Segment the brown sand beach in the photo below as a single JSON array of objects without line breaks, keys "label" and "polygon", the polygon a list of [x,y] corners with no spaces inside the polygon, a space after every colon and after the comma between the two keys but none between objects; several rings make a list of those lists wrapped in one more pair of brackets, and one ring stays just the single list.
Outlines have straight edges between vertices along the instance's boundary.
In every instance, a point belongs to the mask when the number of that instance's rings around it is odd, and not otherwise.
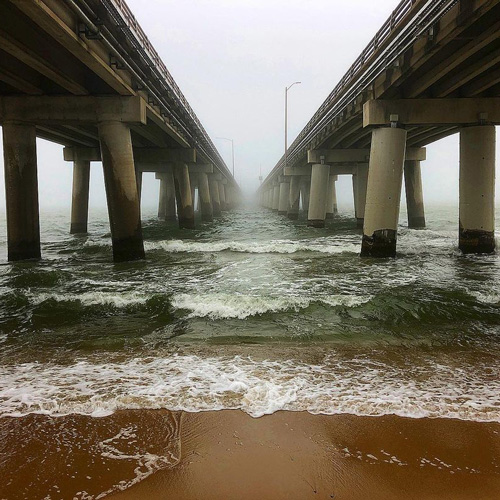
[{"label": "brown sand beach", "polygon": [[69,498],[164,499],[188,500],[197,499],[385,499],[500,499],[500,424],[444,419],[412,419],[393,416],[363,417],[348,415],[314,415],[304,412],[280,412],[255,419],[240,411],[230,410],[194,413],[142,410],[118,412],[108,417],[96,418],[75,415],[57,418],[38,415],[0,419],[0,499]]}]

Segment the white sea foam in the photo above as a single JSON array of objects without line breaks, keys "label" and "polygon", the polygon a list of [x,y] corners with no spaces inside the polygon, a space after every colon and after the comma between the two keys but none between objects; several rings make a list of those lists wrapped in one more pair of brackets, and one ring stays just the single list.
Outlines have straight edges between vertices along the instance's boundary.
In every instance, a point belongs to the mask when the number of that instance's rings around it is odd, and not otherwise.
[{"label": "white sea foam", "polygon": [[236,356],[204,357],[196,355],[177,355],[130,359],[120,363],[97,363],[86,360],[66,366],[35,363],[0,367],[0,414],[18,416],[33,413],[59,415],[74,413],[93,415],[122,409],[159,408],[191,411],[240,409],[255,417],[281,410],[304,411],[328,414],[348,413],[360,415],[378,415],[393,414],[410,417],[442,417],[481,421],[500,421],[500,379],[487,378],[476,366],[464,364],[459,367],[441,362],[431,362],[415,365],[410,374],[405,365],[397,366],[393,363],[372,362],[364,356],[344,359],[331,352],[316,364],[308,364],[298,360],[254,360],[248,357]]},{"label": "white sea foam", "polygon": [[148,298],[144,293],[136,292],[103,292],[95,291],[93,292],[86,292],[79,294],[42,293],[34,294],[30,294],[30,299],[33,304],[38,305],[50,300],[54,300],[58,302],[79,302],[85,306],[100,305],[111,305],[118,308],[136,304],[145,303]]},{"label": "white sea foam", "polygon": [[371,296],[333,295],[316,297],[285,295],[277,297],[266,297],[258,295],[229,294],[225,293],[198,294],[175,294],[170,301],[174,308],[190,311],[188,317],[207,317],[211,319],[221,319],[234,318],[243,319],[253,316],[284,311],[296,311],[307,308],[313,303],[321,303],[333,307],[337,306],[354,307],[370,300]]},{"label": "white sea foam", "polygon": [[170,253],[177,253],[184,252],[188,253],[205,252],[211,253],[228,251],[233,252],[259,254],[271,253],[284,254],[290,254],[298,252],[318,252],[328,254],[353,253],[359,253],[359,244],[349,243],[340,239],[322,238],[321,239],[293,241],[289,240],[273,240],[261,243],[257,242],[224,241],[220,242],[203,242],[180,240],[167,240],[155,242],[146,242],[145,245],[146,250],[151,250],[162,249]]},{"label": "white sea foam", "polygon": [[487,293],[476,291],[468,291],[469,294],[475,298],[480,302],[486,304],[500,304],[500,292],[495,292]]}]

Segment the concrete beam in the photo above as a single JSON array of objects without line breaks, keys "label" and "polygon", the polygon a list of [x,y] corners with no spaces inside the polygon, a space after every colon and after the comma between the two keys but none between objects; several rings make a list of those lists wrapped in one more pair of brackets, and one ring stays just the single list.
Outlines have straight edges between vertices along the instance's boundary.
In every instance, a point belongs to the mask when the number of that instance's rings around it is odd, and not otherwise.
[{"label": "concrete beam", "polygon": [[363,105],[363,126],[389,125],[391,121],[409,125],[455,125],[478,124],[486,123],[491,124],[500,124],[500,98],[444,98],[440,99],[410,99],[388,100],[370,100]]},{"label": "concrete beam", "polygon": [[[188,149],[152,148],[134,148],[134,159],[136,163],[151,165],[151,171],[157,171],[159,168],[152,168],[153,165],[159,167],[168,163],[180,162],[187,163],[192,163],[196,162],[196,150],[192,148]],[[75,159],[90,161],[101,161],[101,153],[99,148],[69,147],[64,147],[63,152],[65,161],[75,161]],[[205,170],[208,168],[206,164],[202,164]],[[214,168],[210,163],[212,170]]]},{"label": "concrete beam", "polygon": [[87,161],[101,161],[101,155],[100,148],[82,147],[63,147],[63,155],[64,161],[74,161],[78,160]]},{"label": "concrete beam", "polygon": [[311,175],[311,165],[307,165],[309,166],[299,167],[285,167],[283,172],[285,176],[296,176]]},{"label": "concrete beam", "polygon": [[[333,165],[338,164],[345,165],[351,163],[355,164],[368,163],[370,156],[370,149],[319,149],[315,150],[309,150],[307,153],[307,163],[312,164],[321,163],[321,156],[325,164]],[[407,148],[405,159],[413,161],[424,161],[426,158],[426,152],[425,148]]]},{"label": "concrete beam", "polygon": [[320,164],[323,158],[324,164],[353,162],[354,163],[360,162],[365,163],[369,161],[370,150],[366,149],[317,149],[307,151],[307,163],[314,164]]},{"label": "concrete beam", "polygon": [[[158,172],[162,173],[171,172],[174,167],[176,163],[185,163],[183,162],[150,163],[146,162],[136,161],[136,166],[140,171],[145,172]],[[195,174],[202,173],[209,174],[213,173],[213,164],[205,164],[189,163],[188,166],[189,174]]]},{"label": "concrete beam", "polygon": [[154,163],[161,164],[172,162],[192,163],[196,163],[196,150],[193,148],[186,149],[182,148],[175,149],[165,148],[134,148],[134,157],[137,162],[150,164]]},{"label": "concrete beam", "polygon": [[88,122],[95,123],[111,121],[146,124],[146,102],[138,96],[116,97],[70,96],[8,96],[0,98],[0,123],[8,120],[38,124],[42,123],[77,123]]},{"label": "concrete beam", "polygon": [[193,173],[201,173],[210,174],[214,173],[214,169],[213,164],[209,163],[189,163],[188,166],[190,174]]}]

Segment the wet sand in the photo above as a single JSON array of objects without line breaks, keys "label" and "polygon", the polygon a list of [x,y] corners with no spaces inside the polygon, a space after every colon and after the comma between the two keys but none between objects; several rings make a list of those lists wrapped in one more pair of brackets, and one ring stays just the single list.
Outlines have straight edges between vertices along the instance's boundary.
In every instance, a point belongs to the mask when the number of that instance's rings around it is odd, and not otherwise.
[{"label": "wet sand", "polygon": [[500,424],[470,422],[447,419],[411,419],[392,416],[374,417],[312,415],[304,412],[281,412],[255,419],[237,410],[198,413],[170,412],[159,410],[120,411],[104,418],[73,416],[54,418],[36,415],[0,419],[0,498],[94,498],[102,496],[117,499],[274,499],[385,499],[500,499]]}]

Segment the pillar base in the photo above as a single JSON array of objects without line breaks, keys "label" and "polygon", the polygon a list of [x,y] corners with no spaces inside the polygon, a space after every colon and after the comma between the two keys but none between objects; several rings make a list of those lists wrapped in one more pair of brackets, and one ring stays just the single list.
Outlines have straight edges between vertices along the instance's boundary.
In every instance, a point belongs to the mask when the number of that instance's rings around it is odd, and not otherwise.
[{"label": "pillar base", "polygon": [[314,220],[308,220],[307,222],[307,226],[309,227],[320,228],[324,228],[325,226],[325,221],[321,219],[318,219]]},{"label": "pillar base", "polygon": [[356,221],[357,221],[356,224],[357,228],[358,228],[362,229],[364,225],[364,218],[357,218]]},{"label": "pillar base", "polygon": [[460,227],[459,234],[459,249],[465,254],[483,254],[494,253],[495,249],[495,237],[494,232],[479,230],[465,230]]},{"label": "pillar base", "polygon": [[278,215],[287,215],[287,211],[285,210],[286,211],[282,211],[278,210]]},{"label": "pillar base", "polygon": [[291,220],[298,220],[298,213],[293,213],[295,212],[289,213],[291,212],[287,213],[287,218]]},{"label": "pillar base", "polygon": [[33,260],[38,260],[41,258],[40,241],[34,241],[32,242],[22,242],[10,243],[8,250],[8,261]]},{"label": "pillar base", "polygon": [[334,219],[334,213],[326,213],[326,219]]},{"label": "pillar base", "polygon": [[363,235],[361,251],[361,257],[381,257],[383,258],[396,256],[396,231],[391,229],[376,230],[372,236]]},{"label": "pillar base", "polygon": [[195,229],[195,226],[194,215],[192,219],[179,219],[179,228],[182,229]]},{"label": "pillar base", "polygon": [[423,216],[417,216],[415,217],[409,217],[408,220],[408,227],[412,229],[422,229],[426,227],[425,217]]},{"label": "pillar base", "polygon": [[113,260],[116,262],[121,262],[128,261],[145,259],[145,253],[141,235],[132,237],[120,239],[113,239]]},{"label": "pillar base", "polygon": [[200,209],[201,207],[201,220],[205,222],[212,222],[213,220],[213,214],[212,205],[210,204],[204,204],[202,203]]},{"label": "pillar base", "polygon": [[77,223],[73,222],[70,226],[70,234],[84,234],[88,233],[87,223]]}]

